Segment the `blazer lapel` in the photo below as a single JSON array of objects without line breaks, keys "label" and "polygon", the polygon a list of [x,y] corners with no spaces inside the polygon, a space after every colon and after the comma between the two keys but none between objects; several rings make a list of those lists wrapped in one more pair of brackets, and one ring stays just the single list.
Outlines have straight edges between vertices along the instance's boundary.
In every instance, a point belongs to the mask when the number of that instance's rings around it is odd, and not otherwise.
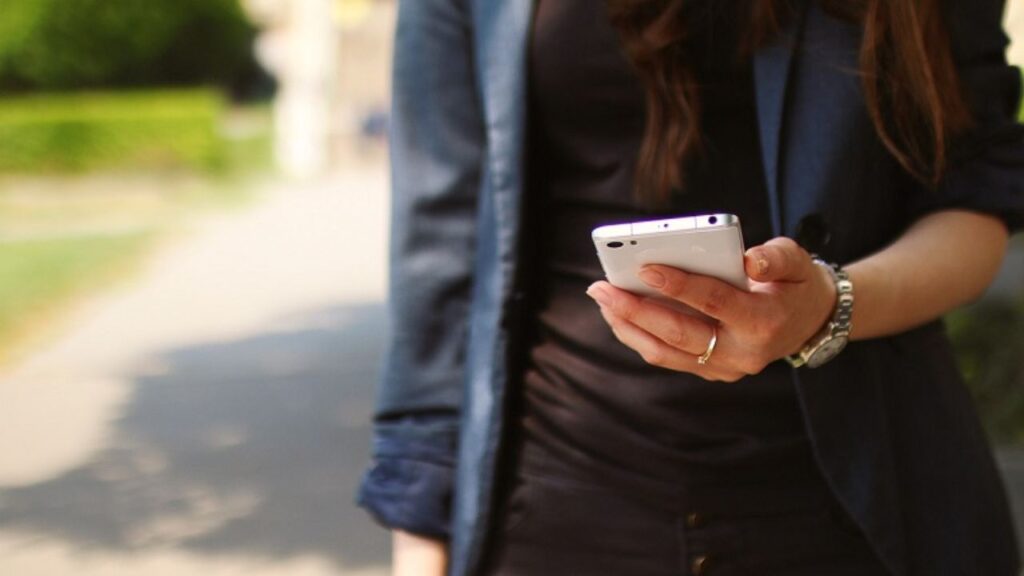
[{"label": "blazer lapel", "polygon": [[803,30],[807,4],[805,0],[795,3],[797,14],[770,44],[761,48],[754,56],[754,77],[762,155],[762,160],[766,186],[769,196],[769,204],[773,235],[778,236],[784,233],[780,168],[780,155],[783,120],[792,62]]},{"label": "blazer lapel", "polygon": [[454,504],[449,574],[462,575],[474,572],[483,556],[484,543],[492,518],[493,494],[497,481],[499,444],[503,436],[505,390],[507,386],[507,357],[503,352],[508,336],[506,319],[512,302],[517,267],[521,264],[518,252],[523,201],[526,118],[526,52],[534,0],[465,0],[470,10],[474,64],[486,135],[487,150],[480,191],[477,250],[474,284],[475,310],[470,328],[472,338],[467,353],[467,385],[473,391],[465,396],[456,481],[458,495]]},{"label": "blazer lapel", "polygon": [[486,176],[494,196],[497,226],[501,228],[500,257],[506,273],[512,273],[518,256],[515,252],[519,231],[523,177],[526,122],[526,54],[534,2],[530,0],[473,0],[473,7],[475,59],[487,134],[488,148]]},{"label": "blazer lapel", "polygon": [[[856,66],[856,44],[850,41],[848,26],[826,15],[819,7],[804,0],[799,5],[800,14],[773,42],[755,54],[755,85],[766,184],[774,234],[794,234],[800,219],[820,208],[825,199],[844,192],[829,180],[830,175],[845,173],[836,169],[852,151],[844,147],[853,131],[850,124],[860,95],[853,75],[843,71]],[[794,383],[818,466],[839,502],[866,534],[877,554],[895,575],[906,574],[905,545],[896,487],[892,484],[893,454],[886,439],[891,435],[885,415],[885,393],[879,387],[891,379],[885,375],[888,344],[882,340],[852,343],[843,353],[845,362],[834,362],[817,369],[793,370]],[[852,435],[849,421],[855,417],[862,427],[859,434]],[[849,56],[848,50],[854,50],[852,62],[837,58]]]}]

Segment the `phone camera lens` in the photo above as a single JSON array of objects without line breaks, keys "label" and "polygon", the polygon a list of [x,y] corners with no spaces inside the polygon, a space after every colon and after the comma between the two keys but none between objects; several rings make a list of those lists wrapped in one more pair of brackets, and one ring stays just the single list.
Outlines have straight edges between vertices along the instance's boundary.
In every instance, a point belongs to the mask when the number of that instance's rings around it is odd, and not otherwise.
[{"label": "phone camera lens", "polygon": [[633,240],[629,243],[632,245],[637,245],[637,241]]},{"label": "phone camera lens", "polygon": [[708,220],[709,224],[713,224],[712,225],[716,224],[718,220],[717,216],[710,216]]},{"label": "phone camera lens", "polygon": [[606,245],[610,248],[619,248],[623,246],[623,243],[618,241],[613,241],[615,242],[610,242]]}]

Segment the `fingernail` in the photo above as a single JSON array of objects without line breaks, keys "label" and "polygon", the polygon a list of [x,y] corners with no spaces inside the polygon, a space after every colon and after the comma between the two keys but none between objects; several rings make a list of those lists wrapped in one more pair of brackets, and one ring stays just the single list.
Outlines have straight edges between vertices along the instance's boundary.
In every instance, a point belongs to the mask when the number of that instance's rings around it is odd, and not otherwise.
[{"label": "fingernail", "polygon": [[648,285],[655,288],[659,288],[665,285],[665,278],[663,274],[654,270],[645,268],[638,273],[639,278]]},{"label": "fingernail", "polygon": [[588,296],[589,296],[602,305],[610,305],[610,296],[603,288],[595,284],[589,287],[586,292]]},{"label": "fingernail", "polygon": [[758,274],[762,275],[766,274],[769,268],[769,262],[766,258],[760,257],[762,258],[758,258],[757,262]]}]

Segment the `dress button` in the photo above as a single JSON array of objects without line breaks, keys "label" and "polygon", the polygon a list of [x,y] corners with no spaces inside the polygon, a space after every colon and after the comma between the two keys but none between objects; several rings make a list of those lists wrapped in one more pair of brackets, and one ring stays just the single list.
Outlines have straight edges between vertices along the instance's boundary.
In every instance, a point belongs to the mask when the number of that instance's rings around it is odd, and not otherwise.
[{"label": "dress button", "polygon": [[695,512],[693,512],[686,515],[686,526],[692,529],[701,527],[705,524],[705,520],[704,516]]},{"label": "dress button", "polygon": [[691,565],[691,571],[693,576],[701,576],[706,574],[710,561],[709,555],[700,555],[695,557]]}]

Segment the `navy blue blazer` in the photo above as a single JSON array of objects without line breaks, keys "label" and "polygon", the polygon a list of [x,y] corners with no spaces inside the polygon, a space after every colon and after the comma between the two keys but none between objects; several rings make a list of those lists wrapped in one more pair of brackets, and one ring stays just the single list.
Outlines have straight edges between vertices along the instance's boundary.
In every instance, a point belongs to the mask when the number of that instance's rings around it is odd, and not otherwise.
[{"label": "navy blue blazer", "polygon": [[[516,283],[524,174],[526,48],[532,0],[401,0],[395,49],[391,144],[393,198],[390,281],[390,336],[375,418],[374,462],[365,475],[357,498],[383,525],[449,539],[451,576],[466,576],[478,567],[489,531],[505,426],[505,406],[524,294]],[[924,213],[954,207],[999,214],[1013,230],[1024,222],[1024,140],[1014,118],[1020,95],[1020,73],[1005,63],[1006,38],[1000,26],[1001,0],[945,1],[956,60],[977,124],[958,144],[954,165],[937,191],[927,190],[905,175],[879,141],[866,111],[857,72],[860,27],[830,17],[810,0],[800,0],[802,16],[755,55],[755,80],[763,161],[775,233],[794,236],[813,228],[815,248],[826,260],[848,263],[885,247]],[[816,459],[832,490],[894,576],[1017,575],[1019,560],[1003,486],[939,321],[896,336],[852,343],[837,359],[821,368],[792,373]]]}]

